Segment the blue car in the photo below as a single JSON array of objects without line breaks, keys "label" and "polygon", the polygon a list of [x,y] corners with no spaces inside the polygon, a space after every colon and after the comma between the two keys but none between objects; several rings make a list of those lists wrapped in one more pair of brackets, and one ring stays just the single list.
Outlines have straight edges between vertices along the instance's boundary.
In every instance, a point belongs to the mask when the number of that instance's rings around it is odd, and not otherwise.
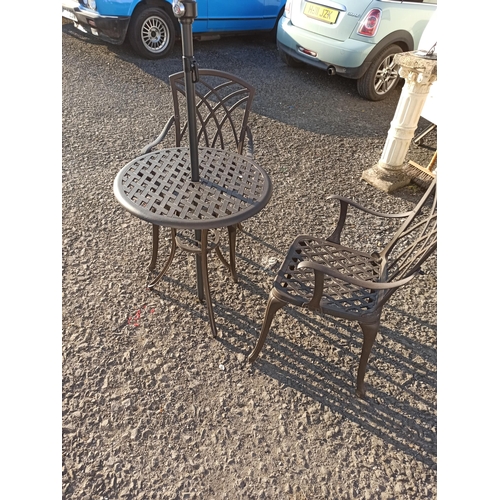
[{"label": "blue car", "polygon": [[[158,59],[166,56],[172,49],[176,40],[180,37],[180,25],[172,10],[172,0],[62,0],[62,16],[72,21],[77,28],[84,32],[98,37],[107,42],[119,45],[127,38],[137,54],[146,59]],[[285,0],[197,0],[197,16],[192,26],[194,39],[209,35],[223,35],[246,34],[254,32],[272,32],[276,30],[278,20],[283,13]]]}]

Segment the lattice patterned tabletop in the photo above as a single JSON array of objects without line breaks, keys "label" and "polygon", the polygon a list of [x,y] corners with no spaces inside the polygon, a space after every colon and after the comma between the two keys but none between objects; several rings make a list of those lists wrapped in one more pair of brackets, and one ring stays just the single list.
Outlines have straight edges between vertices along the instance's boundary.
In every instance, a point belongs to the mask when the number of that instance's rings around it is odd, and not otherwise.
[{"label": "lattice patterned tabletop", "polygon": [[269,176],[253,159],[232,152],[210,148],[199,148],[199,182],[192,182],[191,177],[189,148],[178,147],[156,151],[140,156],[123,167],[115,178],[114,187],[115,197],[124,208],[139,218],[148,222],[167,227],[190,229],[212,229],[234,225],[258,213],[269,201],[272,189]]}]

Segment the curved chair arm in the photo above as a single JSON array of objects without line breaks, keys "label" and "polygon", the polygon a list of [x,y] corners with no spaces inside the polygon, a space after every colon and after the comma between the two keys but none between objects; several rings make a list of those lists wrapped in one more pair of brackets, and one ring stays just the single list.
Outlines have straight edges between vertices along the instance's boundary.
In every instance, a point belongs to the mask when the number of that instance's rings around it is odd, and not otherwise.
[{"label": "curved chair arm", "polygon": [[363,211],[372,215],[380,217],[391,218],[400,218],[407,217],[413,211],[409,211],[397,213],[385,213],[379,212],[363,206],[356,202],[350,199],[339,196],[334,196],[330,199],[338,200],[342,203],[345,203]]},{"label": "curved chair arm", "polygon": [[340,201],[340,213],[336,228],[333,232],[326,240],[339,244],[340,244],[340,236],[344,226],[349,205],[361,211],[374,216],[384,218],[404,218],[409,216],[412,212],[412,211],[397,213],[384,213],[373,210],[363,206],[356,202],[350,199],[339,196],[335,196],[331,199]]},{"label": "curved chair arm", "polygon": [[175,117],[171,116],[169,120],[157,138],[152,142],[143,148],[140,153],[141,155],[144,154],[151,152],[152,148],[161,142],[165,137],[168,132],[175,121]]},{"label": "curved chair arm", "polygon": [[419,269],[409,276],[403,279],[389,283],[387,282],[377,282],[362,280],[343,274],[334,269],[310,260],[300,262],[297,266],[297,269],[307,268],[308,269],[313,269],[315,274],[315,282],[313,296],[307,305],[311,308],[318,309],[320,305],[320,301],[323,295],[324,285],[324,276],[325,274],[363,288],[374,290],[383,290],[394,289],[406,284],[421,272]]},{"label": "curved chair arm", "polygon": [[406,278],[391,282],[378,282],[363,280],[349,276],[339,272],[337,270],[310,260],[308,261],[303,261],[298,264],[297,269],[306,268],[310,268],[314,270],[342,280],[364,288],[382,290],[396,288],[406,284],[419,274],[420,274],[420,268]]}]

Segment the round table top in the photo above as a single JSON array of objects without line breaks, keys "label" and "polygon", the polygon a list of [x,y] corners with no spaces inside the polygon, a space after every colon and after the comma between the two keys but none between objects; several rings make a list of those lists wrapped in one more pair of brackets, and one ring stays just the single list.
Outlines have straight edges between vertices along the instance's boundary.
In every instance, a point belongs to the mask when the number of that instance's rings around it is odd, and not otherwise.
[{"label": "round table top", "polygon": [[174,228],[210,229],[234,225],[254,215],[264,208],[271,196],[272,188],[269,176],[253,159],[233,152],[211,148],[199,148],[199,182],[191,182],[190,157],[189,148],[176,147],[151,152],[135,158],[120,170],[114,181],[114,194],[119,203],[127,210],[142,220],[159,225]]}]

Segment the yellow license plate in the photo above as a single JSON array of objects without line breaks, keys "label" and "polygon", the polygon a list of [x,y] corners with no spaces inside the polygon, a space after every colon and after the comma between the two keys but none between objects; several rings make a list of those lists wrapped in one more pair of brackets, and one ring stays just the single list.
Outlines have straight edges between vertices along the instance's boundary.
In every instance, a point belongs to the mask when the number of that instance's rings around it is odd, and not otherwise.
[{"label": "yellow license plate", "polygon": [[339,11],[334,9],[322,6],[314,3],[306,2],[304,13],[308,17],[328,23],[333,24],[337,21]]}]

